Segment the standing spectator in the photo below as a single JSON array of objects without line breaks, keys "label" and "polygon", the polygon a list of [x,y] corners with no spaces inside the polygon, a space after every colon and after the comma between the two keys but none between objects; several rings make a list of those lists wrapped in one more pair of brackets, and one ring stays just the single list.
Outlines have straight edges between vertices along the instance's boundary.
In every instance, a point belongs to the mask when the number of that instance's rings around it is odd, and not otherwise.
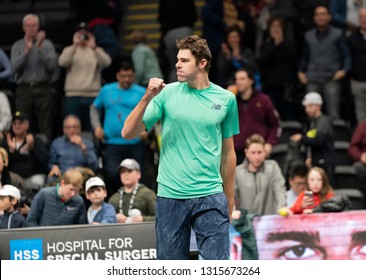
[{"label": "standing spectator", "polygon": [[0,229],[4,229],[19,228],[26,227],[27,225],[26,221],[23,215],[18,211],[19,205],[19,201],[21,197],[20,191],[14,186],[10,185],[5,185],[0,188],[0,211],[3,211],[3,215],[0,215]]},{"label": "standing spectator", "polygon": [[83,167],[91,169],[95,173],[98,168],[98,161],[94,147],[94,145],[92,141],[81,136],[81,125],[77,116],[69,115],[64,118],[63,125],[63,135],[57,138],[52,141],[49,155],[48,168],[49,172],[47,177],[54,179],[63,175],[66,170],[77,167]]},{"label": "standing spectator", "polygon": [[257,134],[252,134],[245,142],[245,161],[236,167],[235,182],[235,196],[237,207],[237,209],[246,209],[250,214],[267,215],[272,215],[276,214],[278,210],[286,205],[286,190],[285,179],[277,162],[273,160],[266,160],[265,145],[265,141],[263,137]]},{"label": "standing spectator", "polygon": [[59,65],[67,69],[66,79],[64,88],[65,92],[64,115],[66,116],[72,114],[79,117],[81,124],[82,131],[91,131],[90,119],[89,114],[90,106],[98,94],[101,87],[102,79],[101,74],[103,69],[111,64],[111,58],[102,48],[97,46],[95,40],[94,36],[87,27],[85,23],[81,22],[77,27],[73,36],[73,45],[64,48],[59,58]]},{"label": "standing spectator", "polygon": [[97,45],[102,48],[112,58],[112,65],[104,69],[102,75],[104,80],[108,83],[115,80],[114,66],[114,62],[118,60],[121,50],[121,44],[119,38],[122,19],[122,11],[124,4],[122,6],[122,1],[118,0],[73,0],[69,2],[74,7],[76,20],[79,22],[85,22],[90,31],[93,33]]},{"label": "standing spectator", "polygon": [[351,52],[352,58],[351,80],[350,82],[351,86],[351,90],[354,97],[355,110],[356,114],[357,122],[361,122],[366,120],[366,75],[365,67],[366,63],[366,8],[362,8],[359,12],[359,27],[352,35],[348,40]]},{"label": "standing spectator", "polygon": [[28,187],[32,189],[37,190],[45,186],[48,158],[48,148],[44,141],[29,131],[30,124],[29,120],[25,114],[17,110],[13,116],[11,130],[4,142],[4,147],[7,149],[9,157],[9,170],[23,177]]},{"label": "standing spectator", "polygon": [[107,196],[107,192],[105,184],[103,180],[98,177],[91,177],[86,181],[85,186],[85,191],[86,197],[90,202],[91,204],[87,212],[87,222],[90,224],[101,224],[116,223],[116,211],[112,205],[104,201]]},{"label": "standing spectator", "polygon": [[237,102],[239,118],[240,133],[234,136],[235,151],[237,156],[237,165],[243,162],[245,155],[244,151],[245,147],[245,142],[248,137],[255,133],[261,135],[265,140],[264,149],[267,157],[271,154],[272,146],[276,144],[280,135],[280,118],[270,98],[266,95],[255,90],[254,89],[254,79],[253,72],[249,70],[243,69],[237,71],[235,74],[235,90],[237,94],[236,98]]},{"label": "standing spectator", "polygon": [[14,71],[17,87],[15,93],[16,98],[15,103],[16,110],[23,112],[31,118],[31,123],[39,129],[34,132],[39,132],[46,135],[49,142],[52,140],[52,125],[53,103],[53,89],[50,84],[53,75],[57,66],[57,57],[54,46],[50,40],[46,39],[46,33],[43,31],[39,31],[40,24],[39,17],[34,14],[28,14],[23,19],[23,30],[25,34],[24,38],[19,40],[14,43],[11,49],[11,63]]},{"label": "standing spectator", "polygon": [[[132,63],[128,61],[123,61],[116,73],[117,82],[106,84],[101,90],[90,109],[91,119],[95,137],[103,142],[102,155],[103,153],[103,166],[106,176],[106,183],[109,194],[113,194],[118,190],[120,183],[118,168],[121,161],[126,158],[133,158],[137,160],[142,167],[144,160],[144,144],[140,136],[129,140],[121,137],[121,133],[125,120],[141,99],[145,92],[145,88],[135,83],[134,82],[134,68]],[[104,111],[104,121],[101,125],[100,117]]]},{"label": "standing spectator", "polygon": [[316,8],[320,6],[326,7],[330,6],[329,5],[330,0],[310,0],[302,1],[292,0],[292,2],[297,11],[299,16],[299,20],[302,28],[301,29],[302,33],[306,32],[315,27],[316,27],[314,20],[314,13]]},{"label": "standing spectator", "polygon": [[218,83],[217,70],[217,58],[219,53],[221,49],[221,45],[225,39],[225,29],[233,25],[238,25],[242,31],[245,29],[245,24],[241,17],[241,15],[237,6],[235,0],[206,0],[204,5],[201,10],[201,16],[203,24],[202,30],[203,34],[203,38],[206,39],[211,52],[212,58],[212,64],[210,72],[210,78],[214,83]]},{"label": "standing spectator", "polygon": [[275,17],[269,20],[269,25],[268,34],[265,38],[260,50],[258,61],[259,61],[263,93],[264,92],[269,95],[282,120],[292,120],[296,119],[296,114],[294,104],[296,77],[296,62],[297,58],[295,42],[286,36],[285,21],[279,17]]},{"label": "standing spectator", "polygon": [[154,77],[163,78],[163,75],[160,66],[158,58],[156,54],[152,48],[147,45],[147,34],[142,30],[134,30],[131,35],[131,39],[135,45],[132,51],[131,56],[135,71],[135,79],[136,83],[144,87],[148,85],[150,78]]},{"label": "standing spectator", "polygon": [[4,93],[0,91],[0,141],[4,137],[6,133],[9,129],[11,124],[11,107],[8,99],[5,93]]},{"label": "standing spectator", "polygon": [[152,190],[139,182],[141,178],[140,166],[136,160],[127,158],[122,161],[119,167],[120,177],[122,185],[119,190],[110,197],[109,203],[113,205],[117,213],[116,218],[118,223],[136,223],[146,221],[155,221],[156,195]]},{"label": "standing spectator", "polygon": [[178,41],[177,68],[178,82],[167,84],[161,79],[152,78],[142,99],[128,117],[125,122],[122,132],[122,136],[129,139],[139,136],[143,131],[151,129],[160,119],[162,125],[161,148],[158,182],[156,232],[157,240],[157,258],[162,259],[188,259],[190,243],[191,231],[195,233],[201,259],[228,259],[230,254],[229,249],[229,225],[234,203],[234,177],[236,156],[233,141],[233,135],[238,133],[238,119],[235,98],[232,94],[211,82],[208,75],[210,69],[212,57],[207,42],[196,35],[191,35]]},{"label": "standing spectator", "polygon": [[44,188],[39,191],[35,196],[32,202],[30,211],[27,217],[28,226],[43,226],[62,225],[85,224],[85,206],[82,197],[78,194],[82,187],[83,179],[81,172],[75,169],[69,169],[63,175],[60,183],[56,186]]},{"label": "standing spectator", "polygon": [[264,41],[264,35],[268,32],[269,24],[269,20],[274,17],[280,17],[284,20],[287,27],[285,37],[291,40],[294,40],[294,21],[296,18],[296,9],[292,5],[291,0],[263,0],[263,6],[259,14],[257,19],[256,36],[256,49],[255,54],[257,58],[259,55],[259,50]]},{"label": "standing spectator", "polygon": [[9,60],[9,59],[3,50],[3,49],[0,48],[0,89],[1,89],[5,86],[6,82],[10,82],[13,73],[10,61]]},{"label": "standing spectator", "polygon": [[350,144],[348,151],[349,156],[355,161],[353,165],[357,174],[359,178],[359,183],[363,189],[364,195],[366,195],[366,119],[358,124],[352,136]]},{"label": "standing spectator", "polygon": [[177,61],[176,55],[177,53],[176,40],[193,34],[193,29],[194,25],[197,20],[197,12],[194,0],[177,0],[173,1],[169,0],[159,0],[158,21],[160,23],[161,33],[161,37],[160,48],[162,52],[164,69],[167,69],[164,74],[168,82],[173,82],[177,81],[176,69],[175,65]]},{"label": "standing spectator", "polygon": [[315,9],[314,19],[316,27],[306,32],[305,37],[305,43],[298,73],[298,78],[301,83],[305,85],[308,92],[319,92],[323,97],[325,101],[325,112],[333,119],[340,119],[340,106],[342,81],[351,68],[351,57],[349,48],[341,29],[336,28],[330,25],[331,17],[327,7],[320,6]]},{"label": "standing spectator", "polygon": [[332,19],[331,23],[335,26],[343,29],[348,36],[355,31],[359,25],[358,16],[360,9],[366,6],[366,0],[329,0],[329,9]]},{"label": "standing spectator", "polygon": [[217,68],[217,76],[219,80],[219,85],[225,88],[229,85],[233,83],[234,75],[237,70],[245,68],[249,69],[255,73],[258,70],[256,60],[253,51],[245,46],[245,42],[243,40],[243,32],[238,25],[234,25],[227,28],[225,32],[225,37],[224,41],[221,46],[221,49],[218,55]]},{"label": "standing spectator", "polygon": [[305,145],[308,150],[306,162],[307,167],[310,168],[316,166],[323,168],[326,172],[332,186],[334,183],[335,156],[334,150],[333,129],[332,124],[330,119],[327,115],[323,114],[321,109],[323,102],[319,93],[311,92],[305,95],[303,102],[303,106],[305,106],[305,111],[310,120],[309,128],[305,129],[306,133],[302,134],[294,134],[289,138],[293,141]]}]

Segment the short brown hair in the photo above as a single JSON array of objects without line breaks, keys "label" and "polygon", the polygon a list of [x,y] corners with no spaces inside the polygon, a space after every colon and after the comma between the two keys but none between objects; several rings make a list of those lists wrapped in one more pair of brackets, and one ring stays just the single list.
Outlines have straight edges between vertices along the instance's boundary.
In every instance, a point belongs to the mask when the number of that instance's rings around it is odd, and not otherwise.
[{"label": "short brown hair", "polygon": [[266,141],[265,140],[261,135],[257,134],[254,134],[250,136],[246,139],[245,146],[245,148],[250,148],[248,147],[252,144],[260,144],[265,145]]},{"label": "short brown hair", "polygon": [[177,40],[177,44],[176,45],[178,49],[189,49],[196,60],[196,66],[204,58],[207,62],[205,69],[208,73],[211,66],[212,57],[211,52],[205,39],[201,39],[199,36],[195,35],[190,35],[190,36]]}]

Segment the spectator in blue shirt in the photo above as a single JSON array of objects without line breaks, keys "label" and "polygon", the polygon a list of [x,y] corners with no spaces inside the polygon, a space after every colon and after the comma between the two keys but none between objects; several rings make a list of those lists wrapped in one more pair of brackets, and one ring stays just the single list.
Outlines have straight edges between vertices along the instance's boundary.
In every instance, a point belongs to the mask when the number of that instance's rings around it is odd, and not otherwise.
[{"label": "spectator in blue shirt", "polygon": [[[103,149],[103,166],[106,176],[106,183],[109,195],[114,193],[120,188],[120,181],[118,168],[121,161],[126,158],[133,158],[137,160],[143,171],[144,155],[145,146],[140,136],[129,140],[121,138],[121,131],[127,117],[139,102],[145,93],[145,88],[135,83],[135,70],[132,61],[123,61],[116,73],[116,82],[110,83],[103,86],[99,94],[94,101],[91,107],[90,115],[95,137],[104,142]],[[104,111],[104,121],[101,125],[101,119],[99,118]]]},{"label": "spectator in blue shirt", "polygon": [[91,204],[87,212],[87,222],[90,224],[101,224],[116,223],[116,211],[114,207],[110,204],[104,201],[107,196],[107,192],[105,183],[101,178],[97,177],[92,177],[86,181],[85,186],[85,190],[86,198],[89,200]]},{"label": "spectator in blue shirt", "polygon": [[64,172],[70,168],[79,167],[83,167],[91,169],[95,173],[98,167],[98,161],[95,150],[94,145],[92,141],[81,136],[81,127],[80,120],[74,115],[67,115],[63,122],[63,135],[57,138],[52,141],[49,155],[48,168],[50,170],[48,176],[49,178],[61,176]]}]

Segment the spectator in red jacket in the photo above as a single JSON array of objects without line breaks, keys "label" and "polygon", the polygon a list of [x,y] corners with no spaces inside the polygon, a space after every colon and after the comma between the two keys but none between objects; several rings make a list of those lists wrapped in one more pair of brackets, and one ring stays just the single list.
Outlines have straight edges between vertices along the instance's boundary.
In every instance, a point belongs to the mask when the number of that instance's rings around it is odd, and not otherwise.
[{"label": "spectator in red jacket", "polygon": [[[355,161],[353,165],[359,178],[360,186],[366,186],[366,124],[366,120],[359,123],[356,128],[352,136],[350,145],[348,151],[349,156]],[[366,191],[366,187],[364,188]]]},{"label": "spectator in red jacket", "polygon": [[290,216],[294,214],[308,214],[313,213],[313,209],[325,201],[333,197],[334,193],[332,188],[329,182],[326,172],[322,168],[318,167],[311,167],[307,173],[306,178],[306,189],[300,193],[297,199],[293,205],[288,209],[286,215],[283,211],[286,209],[282,209],[279,213],[284,216]]}]

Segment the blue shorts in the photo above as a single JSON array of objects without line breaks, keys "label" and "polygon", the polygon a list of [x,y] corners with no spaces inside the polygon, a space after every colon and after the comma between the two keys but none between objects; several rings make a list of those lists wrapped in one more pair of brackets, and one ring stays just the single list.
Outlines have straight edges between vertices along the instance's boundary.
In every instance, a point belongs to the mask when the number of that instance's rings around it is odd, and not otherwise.
[{"label": "blue shorts", "polygon": [[224,193],[220,193],[203,197],[188,199],[174,199],[161,197],[157,197],[156,208],[156,225],[157,247],[157,258],[161,260],[180,260],[189,259],[190,255],[190,245],[191,227],[196,236],[198,250],[200,259],[217,260],[228,260],[230,256],[229,253],[229,228],[230,224],[228,212],[228,205],[226,197]]}]

